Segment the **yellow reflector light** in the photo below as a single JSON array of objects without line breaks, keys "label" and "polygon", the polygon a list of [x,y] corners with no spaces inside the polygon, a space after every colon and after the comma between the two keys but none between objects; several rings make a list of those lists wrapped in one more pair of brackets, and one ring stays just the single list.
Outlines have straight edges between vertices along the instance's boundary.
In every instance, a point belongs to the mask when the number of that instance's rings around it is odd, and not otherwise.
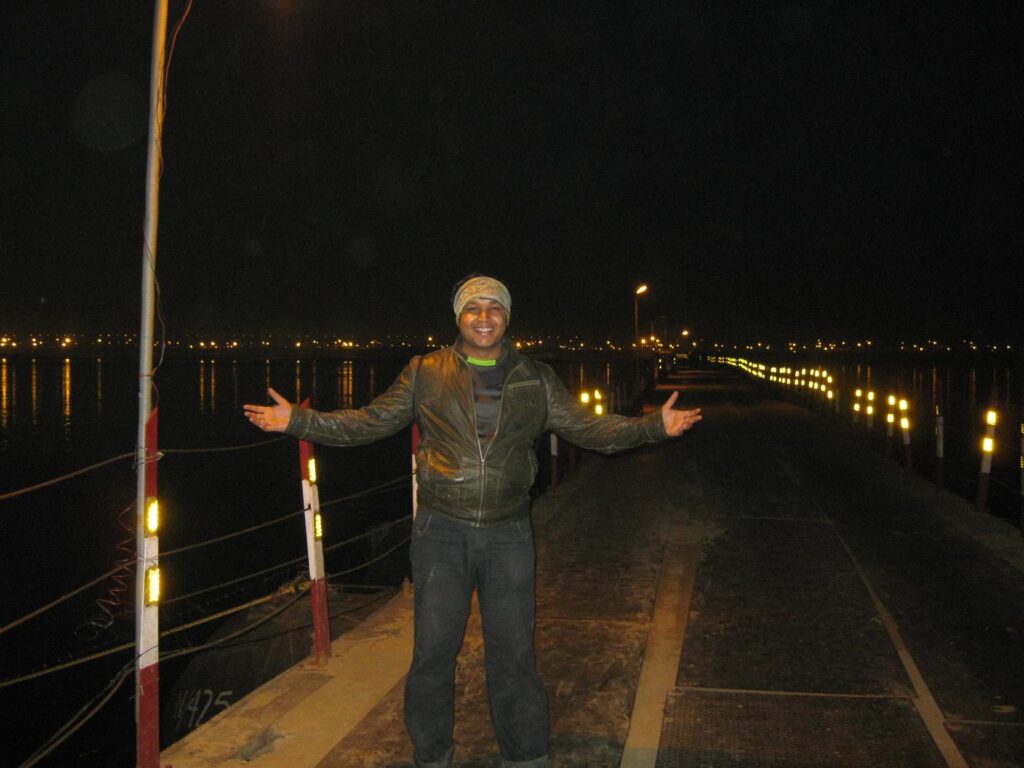
[{"label": "yellow reflector light", "polygon": [[161,596],[161,578],[160,569],[157,565],[146,570],[146,578],[145,603],[148,605],[154,605],[159,603]]},{"label": "yellow reflector light", "polygon": [[827,393],[827,397],[830,401],[834,398],[834,394],[833,390],[828,390]]},{"label": "yellow reflector light", "polygon": [[590,400],[590,393],[585,391],[580,393],[580,401],[584,404],[589,404]]},{"label": "yellow reflector light", "polygon": [[157,498],[151,498],[147,500],[146,515],[146,529],[148,533],[155,534],[159,527],[159,504]]},{"label": "yellow reflector light", "polygon": [[895,422],[895,418],[893,413],[889,412],[891,413],[887,413],[887,422],[891,424]]},{"label": "yellow reflector light", "polygon": [[873,402],[875,398],[875,392],[873,391],[869,391],[867,395],[868,400]]},{"label": "yellow reflector light", "polygon": [[908,431],[910,426],[908,417],[902,417],[900,421],[901,430]]},{"label": "yellow reflector light", "polygon": [[313,524],[314,528],[314,538],[317,540],[322,540],[323,536],[322,516],[318,511],[314,516]]},{"label": "yellow reflector light", "polygon": [[594,409],[596,415],[603,415],[604,411],[604,408],[602,404],[596,404]]},{"label": "yellow reflector light", "polygon": [[900,399],[899,402],[899,410],[902,411],[906,411],[908,408],[908,401],[905,399]]},{"label": "yellow reflector light", "polygon": [[601,400],[603,396],[600,390],[594,390],[594,396],[595,400]]},{"label": "yellow reflector light", "polygon": [[866,409],[866,413],[869,415],[873,415],[874,411],[874,409],[872,405],[868,405]]},{"label": "yellow reflector light", "polygon": [[308,461],[307,467],[308,471],[309,481],[311,483],[317,483],[317,472],[315,458],[311,457]]},{"label": "yellow reflector light", "polygon": [[861,405],[859,402],[855,402],[853,406],[853,410],[858,413],[861,409]]},{"label": "yellow reflector light", "polygon": [[862,396],[862,390],[858,388],[858,389],[855,390],[855,397],[859,397],[858,398]]},{"label": "yellow reflector light", "polygon": [[994,439],[990,437],[984,437],[982,443],[982,449],[984,453],[993,453],[994,449]]},{"label": "yellow reflector light", "polygon": [[986,424],[993,426],[997,425],[997,420],[998,416],[996,411],[992,410],[988,410],[986,414]]}]

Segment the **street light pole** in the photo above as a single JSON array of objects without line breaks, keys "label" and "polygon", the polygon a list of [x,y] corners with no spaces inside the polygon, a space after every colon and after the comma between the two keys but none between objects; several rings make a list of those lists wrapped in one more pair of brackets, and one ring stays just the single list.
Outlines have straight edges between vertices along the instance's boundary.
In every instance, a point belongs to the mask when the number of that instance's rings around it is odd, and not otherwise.
[{"label": "street light pole", "polygon": [[648,286],[645,284],[641,284],[635,289],[634,302],[634,343],[639,346],[639,318],[638,309],[639,297],[648,291]]}]

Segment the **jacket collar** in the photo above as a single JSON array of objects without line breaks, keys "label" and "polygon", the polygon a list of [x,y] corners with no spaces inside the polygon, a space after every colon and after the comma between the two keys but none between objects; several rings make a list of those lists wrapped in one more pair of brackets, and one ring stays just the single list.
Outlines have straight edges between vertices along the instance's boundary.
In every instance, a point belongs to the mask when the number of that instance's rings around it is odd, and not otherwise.
[{"label": "jacket collar", "polygon": [[[499,358],[499,362],[502,362],[512,367],[518,362],[521,356],[509,340],[506,338],[501,341],[502,347],[502,354]],[[465,361],[466,356],[461,347],[461,337],[457,337],[451,345],[449,349],[457,356]]]}]

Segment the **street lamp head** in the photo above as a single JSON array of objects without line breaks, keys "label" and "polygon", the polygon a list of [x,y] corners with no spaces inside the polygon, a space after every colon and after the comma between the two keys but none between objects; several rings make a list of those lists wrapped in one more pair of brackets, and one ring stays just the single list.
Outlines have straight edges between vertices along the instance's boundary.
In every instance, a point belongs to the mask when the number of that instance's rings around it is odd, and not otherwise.
[{"label": "street lamp head", "polygon": [[645,284],[641,284],[641,285],[637,287],[635,291],[636,295],[640,295],[646,293],[649,287]]}]

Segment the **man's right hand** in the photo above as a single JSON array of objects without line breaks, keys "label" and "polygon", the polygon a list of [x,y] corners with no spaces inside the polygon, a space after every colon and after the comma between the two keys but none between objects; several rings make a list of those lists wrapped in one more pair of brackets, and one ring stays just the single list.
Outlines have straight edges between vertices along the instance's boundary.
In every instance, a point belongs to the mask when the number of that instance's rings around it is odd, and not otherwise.
[{"label": "man's right hand", "polygon": [[272,406],[264,406],[248,404],[243,405],[244,413],[251,423],[265,432],[283,432],[289,423],[293,406],[284,398],[272,388],[268,388],[268,394],[276,404]]}]

